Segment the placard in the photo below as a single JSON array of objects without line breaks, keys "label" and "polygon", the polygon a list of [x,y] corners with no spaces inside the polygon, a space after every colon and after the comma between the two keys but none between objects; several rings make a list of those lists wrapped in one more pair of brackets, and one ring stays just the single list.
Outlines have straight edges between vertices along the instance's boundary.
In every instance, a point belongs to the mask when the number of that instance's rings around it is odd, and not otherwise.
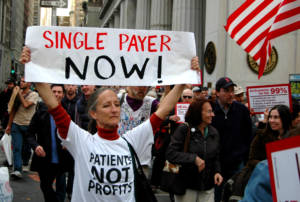
[{"label": "placard", "polygon": [[175,114],[181,119],[177,122],[179,123],[181,123],[185,122],[185,115],[189,107],[190,103],[184,102],[179,102],[178,104],[177,102],[175,109]]},{"label": "placard", "polygon": [[191,59],[196,55],[196,51],[194,33],[188,32],[141,30],[99,28],[81,27],[55,27],[34,26],[27,29],[25,44],[31,49],[31,62],[27,63],[25,69],[25,81],[71,84],[135,86],[148,86],[182,84],[201,84],[200,75],[195,71],[191,70]]},{"label": "placard", "polygon": [[289,202],[300,201],[300,136],[293,137],[270,143],[266,145],[270,176],[271,184],[272,191],[273,201],[284,202],[288,201]]},{"label": "placard", "polygon": [[281,104],[288,106],[291,110],[291,94],[290,85],[288,84],[279,84],[275,85],[255,86],[248,86],[247,89],[247,95],[249,110],[253,109],[255,114],[263,114],[266,108],[271,108],[276,105]]}]

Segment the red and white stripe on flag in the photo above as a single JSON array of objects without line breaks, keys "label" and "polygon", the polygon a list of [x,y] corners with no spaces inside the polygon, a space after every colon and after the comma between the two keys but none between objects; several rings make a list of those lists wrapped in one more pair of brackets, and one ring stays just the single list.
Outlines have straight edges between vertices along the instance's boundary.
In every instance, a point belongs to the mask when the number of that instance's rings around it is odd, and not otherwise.
[{"label": "red and white stripe on flag", "polygon": [[262,76],[268,59],[271,53],[271,45],[270,40],[292,31],[300,29],[300,0],[246,0],[240,7],[229,16],[225,29],[228,33],[246,52],[250,54],[259,65],[259,74],[258,79]]}]

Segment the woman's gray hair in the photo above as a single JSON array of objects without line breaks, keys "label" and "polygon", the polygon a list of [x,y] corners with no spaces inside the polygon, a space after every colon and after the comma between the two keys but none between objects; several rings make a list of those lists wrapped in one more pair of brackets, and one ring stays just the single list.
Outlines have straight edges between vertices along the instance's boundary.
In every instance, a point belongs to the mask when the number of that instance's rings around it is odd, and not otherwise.
[{"label": "woman's gray hair", "polygon": [[99,88],[89,97],[87,107],[87,112],[92,111],[96,111],[96,107],[98,102],[99,95],[103,93],[104,91],[109,90],[113,91],[114,93],[114,89],[107,87],[102,87],[100,88]]},{"label": "woman's gray hair", "polygon": [[99,95],[103,93],[103,92],[107,90],[111,90],[111,91],[115,92],[114,89],[107,87],[102,87],[100,88],[99,88],[89,97],[87,107],[87,112],[90,119],[88,126],[88,131],[92,134],[96,133],[97,131],[96,124],[96,120],[95,120],[91,117],[89,112],[92,111],[96,111],[96,107],[98,102]]}]

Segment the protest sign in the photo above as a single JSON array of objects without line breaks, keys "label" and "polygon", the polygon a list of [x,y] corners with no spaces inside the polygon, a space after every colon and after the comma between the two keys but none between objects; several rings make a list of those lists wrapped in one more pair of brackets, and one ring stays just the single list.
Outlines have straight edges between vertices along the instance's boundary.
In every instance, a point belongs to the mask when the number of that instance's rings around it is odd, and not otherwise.
[{"label": "protest sign", "polygon": [[189,107],[190,103],[182,102],[180,102],[176,104],[175,111],[175,115],[176,115],[181,119],[177,122],[180,123],[186,122],[185,121],[185,115]]},{"label": "protest sign", "polygon": [[251,86],[247,87],[247,96],[249,109],[253,109],[255,114],[263,114],[266,108],[271,108],[276,105],[281,104],[291,107],[291,94],[290,85],[288,84],[279,84],[277,85],[253,86]]},{"label": "protest sign", "polygon": [[293,137],[270,143],[266,145],[270,176],[271,184],[272,191],[273,201],[299,201],[300,199],[300,146],[300,136]]},{"label": "protest sign", "polygon": [[25,65],[25,80],[33,82],[42,82],[72,84],[99,85],[141,86],[149,86],[179,84],[184,83],[193,84],[197,84],[201,83],[199,74],[190,69],[192,57],[196,56],[195,38],[193,33],[169,31],[139,30],[101,28],[75,27],[46,27],[35,26],[27,28],[25,44],[31,49],[31,61]]}]

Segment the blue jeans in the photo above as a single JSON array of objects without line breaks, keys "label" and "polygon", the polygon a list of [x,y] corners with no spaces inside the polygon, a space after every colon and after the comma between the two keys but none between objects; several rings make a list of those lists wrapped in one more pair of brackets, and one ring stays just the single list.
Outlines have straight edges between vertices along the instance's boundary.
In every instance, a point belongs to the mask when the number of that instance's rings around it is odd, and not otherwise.
[{"label": "blue jeans", "polygon": [[[28,128],[28,126],[24,126],[13,123],[11,129],[12,140],[13,152],[13,160],[14,170],[20,171],[21,173],[22,169],[22,151],[24,140],[25,135]],[[27,151],[26,151],[24,152],[29,152]]]}]

